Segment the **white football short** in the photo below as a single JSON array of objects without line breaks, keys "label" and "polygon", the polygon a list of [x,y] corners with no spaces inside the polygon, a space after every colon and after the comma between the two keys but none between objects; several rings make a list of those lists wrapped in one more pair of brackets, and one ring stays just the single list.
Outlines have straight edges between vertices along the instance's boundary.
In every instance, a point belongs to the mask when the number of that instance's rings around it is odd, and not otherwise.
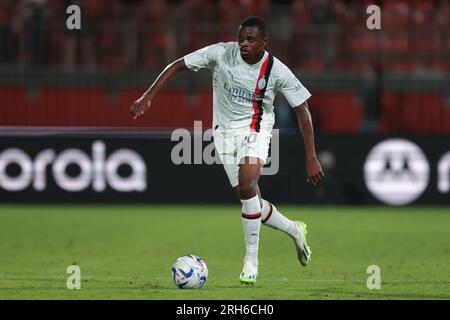
[{"label": "white football short", "polygon": [[268,156],[271,138],[271,133],[267,132],[249,132],[244,134],[232,135],[225,135],[217,131],[213,134],[215,147],[229,179],[230,183],[233,188],[239,185],[238,175],[239,173],[239,165],[244,157],[252,157],[259,158],[264,164],[266,161]]}]

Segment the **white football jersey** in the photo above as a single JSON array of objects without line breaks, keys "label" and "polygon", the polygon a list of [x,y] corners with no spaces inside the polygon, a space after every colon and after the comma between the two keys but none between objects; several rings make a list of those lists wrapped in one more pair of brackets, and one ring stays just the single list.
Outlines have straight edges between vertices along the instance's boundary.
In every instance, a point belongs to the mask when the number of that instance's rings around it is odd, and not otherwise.
[{"label": "white football jersey", "polygon": [[212,69],[213,83],[213,128],[227,134],[240,134],[244,132],[259,131],[271,132],[275,121],[274,108],[273,103],[276,92],[281,91],[291,106],[296,107],[305,102],[312,94],[305,88],[286,65],[265,51],[263,57],[258,63],[250,65],[241,58],[238,42],[229,42],[227,43],[219,43],[211,45],[184,56],[184,62],[189,69],[195,71],[204,68]]}]

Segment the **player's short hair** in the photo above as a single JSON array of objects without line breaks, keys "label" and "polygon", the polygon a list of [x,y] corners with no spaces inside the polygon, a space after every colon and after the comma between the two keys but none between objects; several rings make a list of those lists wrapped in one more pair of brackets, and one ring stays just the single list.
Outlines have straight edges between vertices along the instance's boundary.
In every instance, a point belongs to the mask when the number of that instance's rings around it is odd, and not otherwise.
[{"label": "player's short hair", "polygon": [[261,33],[261,34],[264,38],[266,35],[266,25],[265,21],[261,18],[257,16],[252,16],[245,18],[240,24],[240,28],[245,27],[257,27]]}]

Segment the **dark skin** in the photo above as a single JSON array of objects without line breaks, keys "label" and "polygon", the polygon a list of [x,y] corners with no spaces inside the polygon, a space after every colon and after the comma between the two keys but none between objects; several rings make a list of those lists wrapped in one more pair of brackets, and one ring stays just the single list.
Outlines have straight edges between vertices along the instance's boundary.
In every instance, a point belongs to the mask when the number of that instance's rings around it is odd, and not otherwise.
[{"label": "dark skin", "polygon": [[134,102],[130,108],[130,111],[133,115],[133,119],[137,119],[138,117],[143,115],[146,110],[151,106],[151,102],[158,91],[177,74],[182,71],[188,70],[183,58],[180,58],[175,61],[167,66],[150,87],[139,99]]},{"label": "dark skin", "polygon": [[[307,102],[294,108],[297,118],[298,125],[304,141],[306,158],[306,163],[307,181],[315,186],[323,179],[324,174],[316,155],[314,143],[314,135],[312,121]],[[263,165],[262,161],[258,158],[250,157],[244,157],[240,164],[239,175],[239,185],[234,188],[234,190],[238,199],[249,199],[257,195],[261,198],[261,194],[258,186],[258,182]],[[238,31],[238,42],[242,59],[249,64],[254,64],[258,62],[262,59],[268,39],[257,27],[240,27]],[[147,91],[137,100],[133,104],[130,109],[134,119],[142,115],[150,106],[152,100],[158,91],[172,78],[181,71],[188,70],[182,57],[166,67]]]},{"label": "dark skin", "polygon": [[263,35],[257,27],[240,27],[238,31],[238,42],[241,56],[244,61],[249,64],[254,64],[260,61],[264,55],[264,51],[266,44],[267,46],[268,38]]}]

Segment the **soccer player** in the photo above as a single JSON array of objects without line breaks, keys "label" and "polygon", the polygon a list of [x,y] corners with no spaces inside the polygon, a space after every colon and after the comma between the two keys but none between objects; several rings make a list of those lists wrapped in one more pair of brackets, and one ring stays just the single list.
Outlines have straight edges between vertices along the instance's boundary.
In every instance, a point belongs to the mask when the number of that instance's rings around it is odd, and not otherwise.
[{"label": "soccer player", "polygon": [[243,269],[240,278],[241,283],[252,284],[256,281],[258,270],[258,251],[260,228],[261,223],[284,232],[290,236],[294,241],[300,263],[306,267],[311,257],[311,251],[306,241],[306,223],[299,221],[293,221],[284,216],[273,204],[262,198],[258,185],[260,174],[268,155],[271,133],[275,120],[273,103],[276,92],[281,90],[296,114],[299,128],[304,140],[306,160],[307,181],[316,186],[324,176],[321,166],[316,156],[312,122],[307,100],[311,95],[286,65],[265,50],[267,41],[265,21],[258,17],[249,17],[242,21],[238,29],[238,41],[213,44],[189,54],[168,65],[144,94],[134,102],[130,109],[135,119],[143,114],[150,106],[155,95],[170,79],[183,70],[197,71],[203,68],[211,69],[213,76],[213,135],[215,146],[230,182],[242,204],[242,212],[241,219],[243,227],[246,250]]}]

